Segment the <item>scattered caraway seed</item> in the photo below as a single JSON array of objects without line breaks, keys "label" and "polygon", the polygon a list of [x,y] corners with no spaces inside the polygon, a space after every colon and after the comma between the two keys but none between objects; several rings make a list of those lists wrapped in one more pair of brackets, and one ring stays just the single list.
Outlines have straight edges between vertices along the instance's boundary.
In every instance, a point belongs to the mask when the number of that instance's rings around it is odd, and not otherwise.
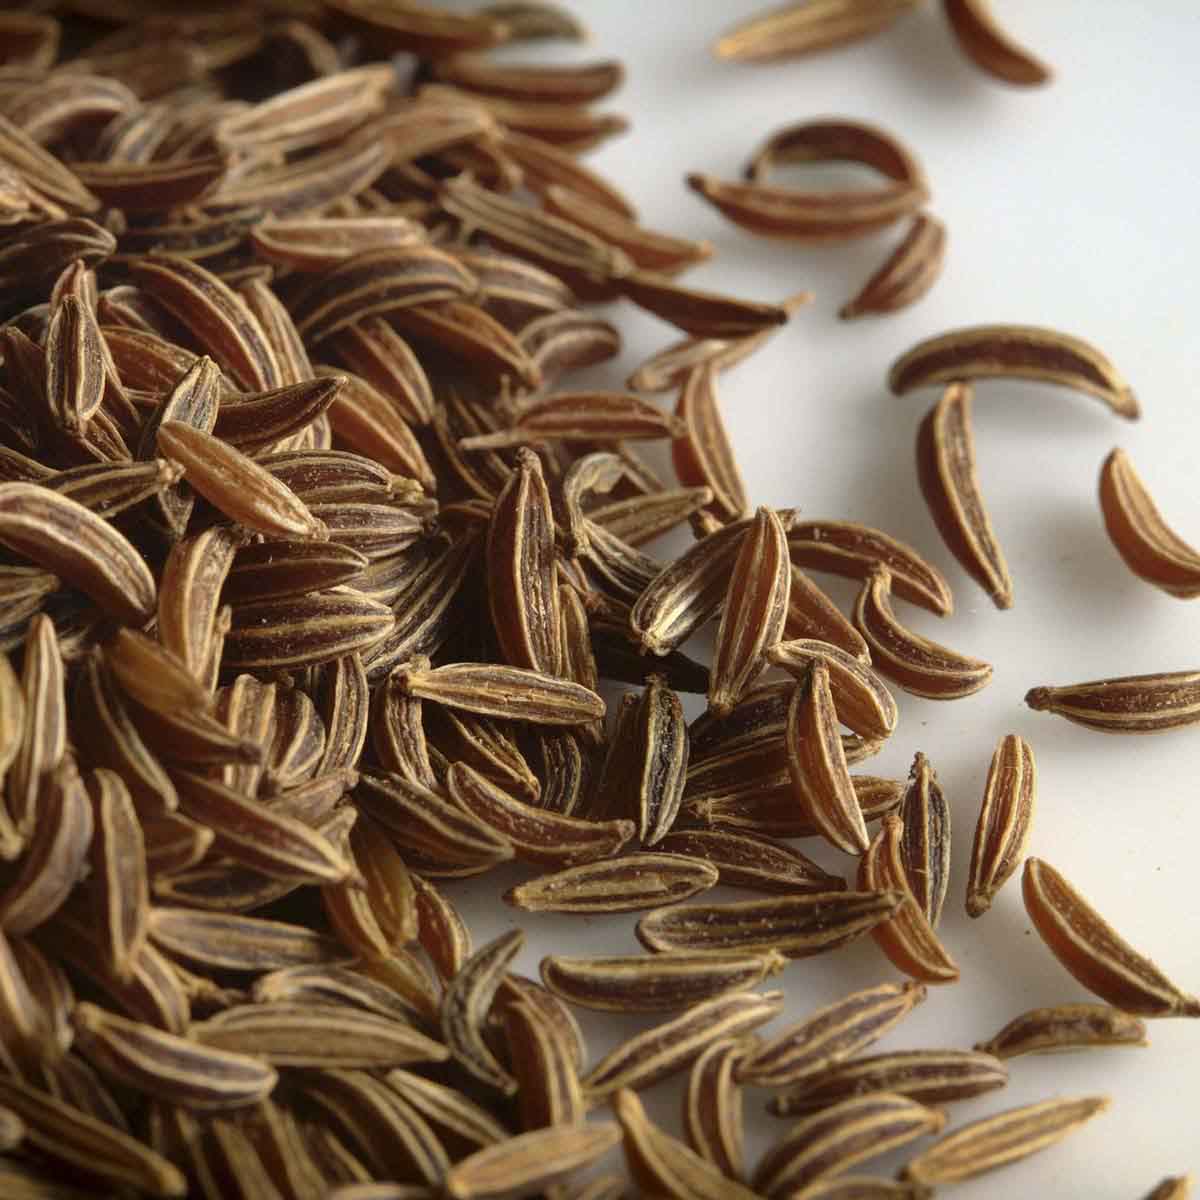
[{"label": "scattered caraway seed", "polygon": [[[431,1],[348,0],[164,13],[133,2],[26,5],[0,15],[0,1197],[72,1199],[110,1195],[397,1200],[619,1200],[928,1200],[930,1188],[1022,1157],[1081,1125],[1104,1101],[1053,1101],[983,1119],[916,1154],[897,1182],[847,1171],[944,1125],[942,1106],[1004,1085],[1010,1056],[1147,1042],[1142,1017],[1200,1014],[1200,1005],[1131,949],[1050,866],[1029,859],[1023,888],[1032,923],[1071,973],[1110,1005],[1069,1003],[1025,1012],[975,1049],[869,1049],[957,968],[934,931],[947,893],[951,808],[923,754],[905,783],[851,772],[899,728],[891,685],[947,701],[982,688],[992,668],[913,632],[901,602],[950,616],[950,585],[921,551],[870,525],[764,504],[726,426],[725,373],[775,339],[811,293],[727,295],[686,278],[714,249],[675,229],[655,230],[583,154],[631,124],[594,106],[623,84],[620,61],[519,61],[523,41],[582,42],[588,31],[556,2],[505,0],[461,12]],[[917,155],[884,129],[833,115],[781,125],[751,151],[743,180],[688,176],[692,189],[752,234],[804,243],[849,241],[894,226],[893,249],[839,315],[889,314],[920,299],[939,276],[948,239]],[[1060,383],[1136,418],[1134,394],[1098,349],[1050,329],[1011,325],[961,329],[920,343],[893,366],[891,389],[943,388],[918,434],[918,483],[950,551],[1002,608],[1013,590],[976,481],[970,403],[989,377]],[[884,34],[917,0],[804,0],[746,20],[713,47],[734,64],[791,59]],[[1111,540],[1133,573],[1176,597],[1200,593],[1200,569],[1118,449],[1102,467],[1099,501]],[[1035,799],[1033,753],[1013,734],[998,745],[976,829],[966,908],[978,916],[1021,863]],[[1195,721],[1200,682],[1181,672],[1031,690],[1029,704],[1109,732],[1155,731]],[[911,982],[879,982],[765,1033],[787,999],[767,981],[869,932]],[[941,11],[969,59],[1009,84],[1043,83],[1050,72],[1003,32],[982,0],[946,0]],[[539,981],[513,971],[527,928],[566,929],[560,913],[635,932],[645,952],[594,953],[544,934]],[[609,377],[624,334],[620,302],[682,331],[645,350],[625,389]],[[744,1135],[744,1089],[778,1088],[769,1110],[797,1120],[757,1162]],[[643,1017],[608,1054],[588,1053],[575,1010]],[[650,1123],[636,1093],[674,1075],[683,1141]],[[870,174],[865,187],[791,187],[776,172],[835,168]],[[796,847],[807,836],[859,857],[858,889]],[[503,928],[482,939],[458,907],[504,889]],[[842,574],[863,586],[852,620],[807,572]],[[715,648],[701,661],[680,648],[711,628]],[[620,1142],[629,1171],[593,1173]],[[1182,1175],[1151,1195],[1183,1197]]]}]

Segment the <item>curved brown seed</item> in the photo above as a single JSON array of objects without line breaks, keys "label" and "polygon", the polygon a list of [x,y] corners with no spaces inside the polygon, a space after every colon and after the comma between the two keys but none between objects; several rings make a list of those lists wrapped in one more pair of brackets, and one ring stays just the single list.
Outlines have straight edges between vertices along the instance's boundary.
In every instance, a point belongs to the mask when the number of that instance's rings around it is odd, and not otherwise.
[{"label": "curved brown seed", "polygon": [[80,1003],[72,1014],[77,1044],[86,1058],[99,1070],[123,1084],[161,1099],[199,1109],[226,1109],[251,1105],[266,1097],[279,1079],[276,1071],[257,1057],[215,1048],[112,1014],[90,1003]]},{"label": "curved brown seed", "polygon": [[885,30],[901,15],[915,6],[915,0],[803,0],[750,18],[720,38],[712,47],[716,58],[740,62],[759,63],[808,54],[867,38]]},{"label": "curved brown seed", "polygon": [[917,465],[919,482],[928,507],[945,542],[965,570],[987,591],[998,608],[1004,609],[1012,606],[1012,581],[980,492],[971,423],[971,387],[964,383],[952,383],[922,423],[917,436]]},{"label": "curved brown seed", "polygon": [[959,969],[940,942],[913,893],[901,855],[902,823],[898,816],[889,815],[859,864],[858,887],[865,889],[891,888],[901,892],[905,898],[892,917],[876,926],[872,932],[877,942],[898,969],[923,982],[939,984],[956,982],[959,977]]},{"label": "curved brown seed", "polygon": [[885,984],[855,992],[821,1009],[750,1050],[737,1066],[737,1077],[744,1082],[763,1087],[791,1086],[816,1076],[877,1041],[925,998],[926,990],[922,984],[909,982],[902,984]]},{"label": "curved brown seed", "polygon": [[660,1195],[675,1200],[760,1200],[760,1194],[726,1175],[715,1165],[650,1122],[636,1093],[629,1089],[621,1089],[613,1100],[613,1107],[624,1134],[624,1149],[631,1173],[645,1195]]},{"label": "curved brown seed", "polygon": [[52,416],[59,427],[67,433],[81,433],[103,401],[106,381],[102,336],[91,308],[75,295],[63,295],[54,313],[46,337],[46,396]]},{"label": "curved brown seed", "polygon": [[791,576],[785,530],[777,514],[770,508],[760,507],[744,536],[731,574],[716,639],[709,692],[709,706],[718,716],[727,715],[766,665],[766,650],[780,640],[786,618]]},{"label": "curved brown seed", "polygon": [[1135,420],[1141,413],[1134,393],[1109,360],[1098,350],[1083,340],[1047,328],[1014,325],[994,325],[962,328],[924,340],[894,362],[888,376],[889,387],[896,396],[918,388],[943,383],[991,378],[1019,378],[1072,388],[1097,397],[1120,416]]},{"label": "curved brown seed", "polygon": [[1153,733],[1190,725],[1200,721],[1200,671],[1180,671],[1093,681],[1056,687],[1040,686],[1027,691],[1025,703],[1036,711],[1048,711],[1075,723],[1104,733]]},{"label": "curved brown seed", "polygon": [[788,528],[788,543],[793,563],[800,567],[827,572],[854,579],[865,579],[878,567],[887,567],[892,577],[891,587],[895,594],[938,615],[949,615],[954,609],[949,586],[939,571],[910,546],[877,529],[850,522],[796,520]]},{"label": "curved brown seed", "polygon": [[1200,596],[1200,554],[1176,535],[1167,525],[1124,451],[1118,448],[1111,452],[1101,469],[1099,491],[1101,509],[1110,539],[1131,571],[1170,594],[1186,600]]},{"label": "curved brown seed", "polygon": [[924,755],[918,751],[914,758],[905,795],[898,814],[903,826],[900,847],[901,858],[912,894],[932,928],[936,928],[942,912],[949,883],[951,839],[951,822],[950,809],[935,772]]},{"label": "curved brown seed", "polygon": [[1164,1178],[1161,1182],[1146,1195],[1145,1200],[1186,1200],[1191,1195],[1192,1187],[1192,1175],[1183,1175],[1181,1176]]},{"label": "curved brown seed", "polygon": [[866,739],[885,739],[891,735],[899,718],[895,700],[884,684],[866,664],[835,645],[815,639],[796,639],[791,641],[777,643],[768,652],[769,661],[802,681],[814,665],[821,664],[827,668],[830,689],[838,721]]},{"label": "curved brown seed", "polygon": [[846,1099],[797,1123],[761,1160],[753,1176],[754,1188],[769,1198],[802,1193],[810,1184],[843,1171],[857,1163],[927,1135],[940,1132],[946,1122],[946,1115],[901,1096],[882,1091]]},{"label": "curved brown seed", "polygon": [[486,548],[488,602],[501,653],[511,665],[558,676],[561,667],[560,616],[553,514],[540,459],[531,449],[518,450],[516,467],[493,507]]},{"label": "curved brown seed", "polygon": [[1106,1110],[1110,1102],[1105,1096],[1075,1100],[1049,1100],[1005,1111],[958,1128],[911,1159],[902,1170],[901,1178],[915,1183],[936,1186],[965,1179],[1021,1159],[1057,1143],[1095,1116]]},{"label": "curved brown seed", "polygon": [[917,215],[900,243],[879,268],[865,283],[857,295],[839,310],[839,317],[846,321],[866,315],[886,314],[908,307],[923,297],[933,286],[940,275],[944,261],[947,233],[945,225],[928,212]]},{"label": "curved brown seed", "polygon": [[992,15],[989,0],[943,0],[943,10],[957,41],[963,52],[985,72],[1008,83],[1023,86],[1034,86],[1051,82],[1052,71],[1008,36],[999,26]]},{"label": "curved brown seed", "polygon": [[798,801],[815,826],[831,844],[849,854],[860,854],[868,848],[870,841],[850,776],[838,727],[838,719],[830,689],[829,672],[823,662],[810,667],[807,679],[796,685],[789,705],[785,736],[788,766]]},{"label": "curved brown seed", "polygon": [[149,915],[148,875],[145,844],[140,821],[128,789],[120,776],[113,771],[98,769],[90,774],[86,782],[93,809],[93,836],[90,848],[93,890],[104,957],[112,974],[121,979],[129,979],[133,964],[145,942]]},{"label": "curved brown seed", "polygon": [[732,1179],[742,1179],[745,1173],[742,1092],[734,1073],[734,1068],[747,1052],[747,1038],[730,1038],[712,1043],[696,1060],[690,1073],[683,1103],[683,1123],[685,1133],[694,1150]]},{"label": "curved brown seed", "polygon": [[708,829],[684,829],[672,831],[657,844],[660,851],[701,859],[717,867],[721,885],[741,887],[756,891],[785,893],[834,891],[846,886],[842,877],[830,874],[798,850],[770,837]]},{"label": "curved brown seed", "polygon": [[621,1141],[621,1131],[615,1123],[607,1121],[548,1127],[512,1137],[496,1145],[484,1147],[458,1162],[447,1173],[442,1183],[447,1200],[493,1200],[506,1196],[541,1194],[566,1177],[592,1164],[613,1149]]},{"label": "curved brown seed", "polygon": [[633,270],[619,279],[622,293],[640,307],[693,336],[704,338],[742,338],[788,322],[791,312],[782,304],[760,303],[681,286],[666,277],[649,271]]},{"label": "curved brown seed", "polygon": [[75,501],[40,485],[16,482],[0,484],[0,543],[58,575],[61,579],[87,594],[102,611],[123,623],[142,627],[154,612],[156,595],[154,580],[142,556],[114,526]]},{"label": "curved brown seed", "polygon": [[788,616],[785,626],[785,635],[791,639],[813,639],[825,642],[839,648],[846,654],[864,663],[869,662],[869,653],[864,639],[823,590],[819,587],[793,562]]},{"label": "curved brown seed", "polygon": [[682,434],[672,442],[672,456],[680,481],[695,486],[707,486],[714,492],[711,510],[727,521],[741,520],[747,513],[748,503],[745,488],[733,449],[718,410],[716,386],[717,368],[710,362],[694,368],[687,373],[680,391],[675,412],[682,425]]},{"label": "curved brown seed", "polygon": [[987,1041],[976,1044],[975,1049],[1005,1060],[1027,1054],[1054,1053],[1071,1050],[1125,1045],[1143,1047],[1148,1045],[1146,1024],[1138,1018],[1111,1007],[1097,1004],[1070,1004],[1030,1010],[1013,1019]]},{"label": "curved brown seed", "polygon": [[[505,893],[503,899],[515,907],[526,910],[588,914],[636,911],[689,898],[716,885],[719,873],[710,864],[676,855],[647,852],[625,855],[567,868],[520,884]],[[633,823],[617,821],[611,824],[627,826],[632,837]]]},{"label": "curved brown seed", "polygon": [[659,952],[676,951],[703,952],[717,950],[766,953],[773,950],[789,958],[802,958],[827,951],[862,935],[893,915],[906,897],[899,891],[841,891],[729,903],[682,905],[658,909],[642,918],[635,929],[638,939],[648,949]]},{"label": "curved brown seed", "polygon": [[642,440],[672,437],[678,432],[678,423],[654,405],[634,395],[617,392],[561,392],[528,402],[518,410],[515,423],[507,429],[461,439],[458,446],[463,450],[501,449],[510,446],[547,441]]},{"label": "curved brown seed", "polygon": [[768,993],[742,992],[728,993],[696,1004],[670,1020],[634,1035],[595,1064],[580,1081],[590,1102],[600,1101],[625,1088],[638,1089],[649,1087],[686,1067],[706,1047],[716,1041],[745,1034],[774,1018],[782,1008],[783,992],[776,991]]},{"label": "curved brown seed", "polygon": [[519,1083],[518,1098],[522,1126],[527,1130],[574,1123],[586,1117],[586,1107],[570,1044],[556,1027],[544,1021],[539,1010],[525,1000],[516,1000],[504,1005],[503,1024],[512,1070]]},{"label": "curved brown seed", "polygon": [[524,933],[517,928],[484,946],[473,955],[447,984],[441,1007],[441,1030],[446,1043],[456,1061],[476,1078],[505,1095],[511,1095],[517,1090],[517,1081],[501,1066],[484,1039],[484,1023],[494,996],[509,965],[524,943]]},{"label": "curved brown seed", "polygon": [[1023,878],[1023,893],[1026,910],[1043,941],[1069,973],[1098,997],[1126,1012],[1149,1017],[1200,1016],[1200,998],[1181,992],[1155,965],[1129,945],[1061,874],[1041,859],[1027,858]]},{"label": "curved brown seed", "polygon": [[892,678],[906,691],[933,699],[949,700],[969,695],[985,687],[994,672],[989,664],[960,654],[904,628],[896,619],[890,600],[893,577],[887,568],[876,568],[868,578],[859,594],[855,609],[855,623],[869,646],[874,665]]},{"label": "curved brown seed", "polygon": [[645,846],[655,845],[671,830],[680,806],[687,770],[689,744],[685,718],[679,697],[668,687],[662,676],[651,675],[640,700],[636,719],[641,759],[637,782],[638,837]]},{"label": "curved brown seed", "polygon": [[1037,776],[1036,765],[1031,747],[1018,735],[1007,735],[1000,742],[991,760],[982,803],[976,827],[967,887],[966,910],[971,917],[978,917],[988,910],[995,895],[1016,870],[1026,845],[1036,802]]},{"label": "curved brown seed", "polygon": [[730,991],[743,991],[758,984],[787,964],[779,954],[713,954],[673,954],[590,957],[546,956],[540,963],[541,980],[557,996],[579,1006],[595,1010],[616,1012],[629,1011],[648,1012],[677,1010]]}]

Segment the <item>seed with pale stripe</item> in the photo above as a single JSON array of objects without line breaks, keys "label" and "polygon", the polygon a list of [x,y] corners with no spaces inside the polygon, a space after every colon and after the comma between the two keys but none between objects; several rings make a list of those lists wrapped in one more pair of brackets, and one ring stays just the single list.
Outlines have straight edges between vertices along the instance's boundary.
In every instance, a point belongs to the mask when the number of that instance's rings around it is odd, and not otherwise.
[{"label": "seed with pale stripe", "polygon": [[1047,711],[1089,728],[1108,733],[1152,733],[1191,725],[1200,720],[1200,671],[1189,670],[1098,680],[1069,685],[1031,688],[1025,698],[1026,704],[1036,711]]},{"label": "seed with pale stripe", "polygon": [[924,755],[918,752],[914,758],[907,787],[898,814],[903,826],[900,841],[900,854],[909,888],[931,927],[936,928],[943,908],[950,878],[951,824],[950,808],[935,771]]},{"label": "seed with pale stripe", "polygon": [[1037,774],[1032,748],[1018,735],[1007,735],[1002,739],[991,760],[975,834],[967,888],[966,908],[969,916],[978,917],[988,910],[995,895],[1016,870],[1026,847],[1036,801]]},{"label": "seed with pale stripe", "polygon": [[1084,986],[1104,1000],[1125,1011],[1146,1017],[1200,1016],[1200,999],[1177,988],[1155,965],[1129,945],[1058,871],[1042,860],[1031,857],[1026,860],[1022,884],[1026,911],[1044,942],[1064,967]]},{"label": "seed with pale stripe", "polygon": [[819,52],[827,48],[867,38],[885,30],[904,13],[915,6],[913,0],[810,0],[806,3],[791,4],[751,17],[723,36],[712,47],[716,57],[739,62],[756,63]]},{"label": "seed with pale stripe", "polygon": [[1055,1053],[1072,1050],[1126,1045],[1143,1047],[1148,1045],[1145,1023],[1138,1018],[1111,1007],[1098,1004],[1066,1004],[1057,1006],[1031,1009],[1015,1018],[988,1040],[977,1044],[975,1049],[1006,1059],[1028,1054]]},{"label": "seed with pale stripe", "polygon": [[685,1133],[694,1150],[732,1179],[742,1179],[745,1172],[742,1090],[735,1076],[735,1068],[753,1044],[753,1039],[733,1037],[714,1042],[696,1059],[690,1072],[683,1103],[683,1121]]},{"label": "seed with pale stripe", "polygon": [[[506,903],[525,910],[587,914],[636,911],[689,898],[714,886],[718,879],[718,871],[708,863],[674,854],[644,852],[618,856],[567,868],[517,885],[503,895]],[[634,829],[631,822],[612,822],[626,826],[631,837]]]},{"label": "seed with pale stripe", "polygon": [[956,1129],[909,1161],[902,1170],[902,1178],[913,1182],[936,1186],[966,1179],[1026,1157],[1055,1144],[1107,1109],[1110,1102],[1105,1096],[1073,1100],[1049,1100],[1009,1110]]},{"label": "seed with pale stripe", "polygon": [[797,639],[778,643],[767,652],[770,662],[803,680],[814,663],[823,662],[829,673],[829,686],[839,722],[866,738],[885,738],[891,735],[899,718],[895,699],[882,682],[866,664],[836,645],[813,639]]},{"label": "seed with pale stripe", "polygon": [[841,320],[850,320],[866,315],[883,315],[905,308],[921,299],[934,285],[941,273],[944,260],[947,236],[946,226],[928,211],[916,215],[902,240],[864,284],[857,294],[838,311]]}]

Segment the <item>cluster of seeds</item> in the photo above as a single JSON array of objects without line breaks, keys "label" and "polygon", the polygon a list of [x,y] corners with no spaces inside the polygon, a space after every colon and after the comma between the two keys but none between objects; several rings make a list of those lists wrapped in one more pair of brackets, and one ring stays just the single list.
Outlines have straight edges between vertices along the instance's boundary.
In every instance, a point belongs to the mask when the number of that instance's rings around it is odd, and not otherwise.
[{"label": "cluster of seeds", "polygon": [[[1125,942],[1053,866],[1024,854],[1037,794],[1033,750],[1014,734],[996,746],[976,827],[965,909],[978,918],[1022,864],[1026,911],[1050,951],[1099,1001],[1027,1011],[976,1048],[862,1054],[959,968],[937,933],[949,886],[950,808],[924,754],[905,782],[852,772],[893,734],[899,710],[885,678],[907,692],[949,701],[986,686],[992,667],[908,630],[898,604],[949,614],[951,588],[924,556],[877,528],[751,505],[718,411],[719,374],[759,348],[808,296],[761,304],[678,283],[712,248],[641,227],[627,198],[577,157],[627,124],[590,107],[621,83],[620,64],[509,65],[486,54],[500,44],[584,36],[573,16],[541,2],[495,3],[465,15],[402,0],[257,0],[233,10],[66,0],[0,13],[0,1150],[0,1194],[13,1200],[142,1195],[271,1200],[609,1200],[626,1194],[678,1200],[913,1198],[1049,1147],[1107,1107],[1104,1097],[1048,1099],[950,1129],[944,1105],[1005,1086],[1008,1057],[1074,1047],[1146,1044],[1144,1017],[1200,1016],[1200,1004]],[[785,127],[753,155],[743,184],[692,176],[690,186],[750,232],[804,241],[848,239],[911,219],[904,241],[842,314],[887,313],[920,297],[936,278],[946,241],[917,160],[887,133],[844,120]],[[1136,418],[1135,397],[1099,350],[1052,330],[1010,326],[958,330],[918,345],[892,367],[894,392],[946,385],[918,432],[919,481],[948,547],[1002,609],[1014,587],[978,487],[971,426],[972,381],[998,376],[1062,383]],[[514,972],[519,928],[477,948],[441,881],[482,875],[515,858],[531,871],[502,897],[515,910],[606,915],[634,912],[643,955],[544,957],[539,982]],[[1106,731],[1149,731],[1200,720],[1200,674],[1191,672],[1032,689],[1028,704]],[[1124,454],[1104,464],[1100,497],[1109,533],[1134,572],[1177,596],[1200,594],[1200,556],[1167,528]],[[912,0],[810,0],[746,25],[717,43],[717,54],[744,61],[802,53],[883,30]],[[869,986],[770,1034],[784,993],[755,990],[787,965],[869,935],[906,982]],[[677,326],[684,336],[638,367],[622,391],[571,389],[571,375],[617,355],[619,330],[587,305],[621,297]],[[946,1],[946,16],[971,59],[1012,83],[1048,78],[974,0]],[[883,176],[878,188],[825,194],[766,184],[775,164],[851,160]],[[655,1014],[657,1023],[591,1060],[571,1008]],[[744,1086],[775,1089],[770,1112],[797,1119],[756,1164],[745,1161]],[[649,1120],[637,1092],[686,1072],[682,1139]],[[816,836],[858,861],[853,882],[820,867],[791,842]],[[894,1180],[846,1173],[862,1162],[931,1135]],[[843,614],[808,572],[859,580],[853,614]],[[677,481],[660,480],[636,445],[669,441]],[[666,563],[643,547],[689,524],[694,544]],[[619,1145],[632,1175],[585,1173]],[[681,649],[702,630],[715,636],[708,665]],[[631,684],[608,722],[600,681]],[[734,902],[696,899],[718,883],[753,893]],[[683,694],[705,696],[708,710],[688,724]],[[1183,1197],[1181,1178],[1152,1195]]]}]

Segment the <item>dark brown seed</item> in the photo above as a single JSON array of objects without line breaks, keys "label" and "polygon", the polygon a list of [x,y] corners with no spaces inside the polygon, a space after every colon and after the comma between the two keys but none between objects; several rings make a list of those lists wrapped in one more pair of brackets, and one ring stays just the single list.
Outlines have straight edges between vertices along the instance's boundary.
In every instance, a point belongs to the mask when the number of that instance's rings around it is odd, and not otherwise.
[{"label": "dark brown seed", "polygon": [[1051,1053],[1109,1046],[1148,1046],[1146,1024],[1138,1018],[1107,1006],[1096,1004],[1066,1004],[1057,1006],[1032,1009],[1013,1019],[991,1038],[976,1045],[975,1049],[1005,1060],[1027,1054]]},{"label": "dark brown seed", "polygon": [[[519,884],[504,894],[506,903],[525,910],[576,913],[606,913],[636,911],[688,898],[715,886],[718,876],[717,870],[707,863],[673,854],[635,853],[582,864]],[[614,825],[623,826],[632,837],[633,822],[615,821]]]}]

